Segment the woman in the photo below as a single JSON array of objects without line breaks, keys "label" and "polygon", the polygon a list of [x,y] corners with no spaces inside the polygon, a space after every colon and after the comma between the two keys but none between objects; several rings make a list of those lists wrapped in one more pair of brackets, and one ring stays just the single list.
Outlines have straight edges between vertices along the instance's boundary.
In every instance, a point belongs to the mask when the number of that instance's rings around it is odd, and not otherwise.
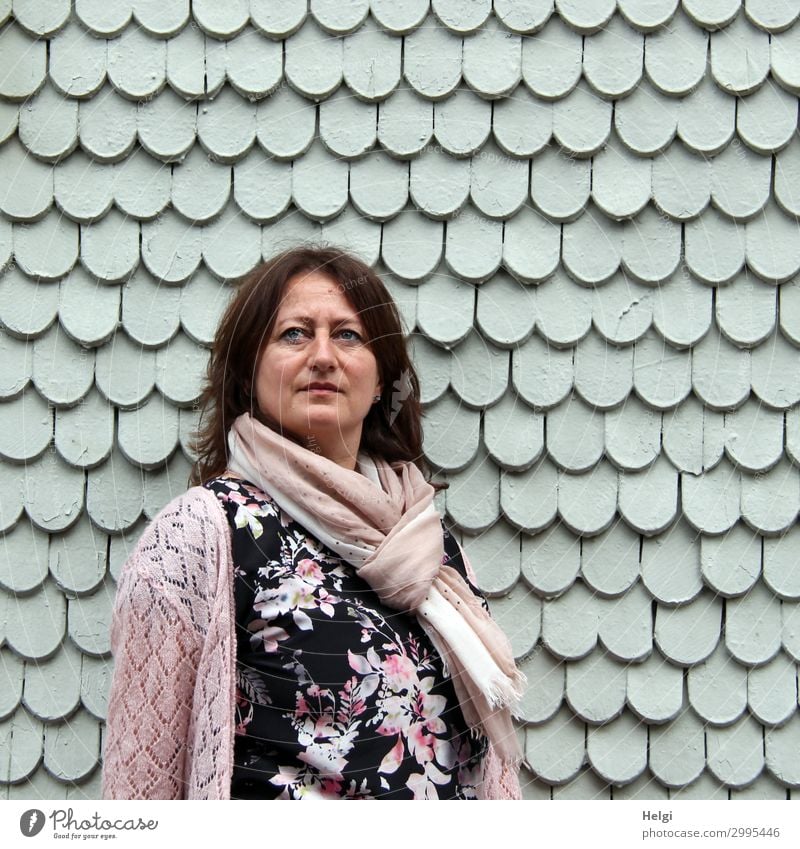
[{"label": "woman", "polygon": [[464,557],[432,505],[434,489],[423,476],[418,381],[407,355],[397,309],[377,276],[363,263],[334,249],[298,247],[257,267],[243,282],[222,319],[210,360],[192,489],[166,506],[146,531],[120,577],[112,634],[115,665],[105,740],[104,793],[107,798],[519,798],[516,769],[520,757],[508,710],[522,684],[507,642],[467,580]]}]

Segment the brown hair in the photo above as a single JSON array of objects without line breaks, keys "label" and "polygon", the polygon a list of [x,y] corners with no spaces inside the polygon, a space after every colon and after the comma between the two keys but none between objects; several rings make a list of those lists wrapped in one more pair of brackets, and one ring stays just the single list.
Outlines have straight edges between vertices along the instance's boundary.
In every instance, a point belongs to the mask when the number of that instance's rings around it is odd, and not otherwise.
[{"label": "brown hair", "polygon": [[227,467],[227,434],[235,419],[244,412],[249,412],[267,424],[253,396],[252,388],[261,353],[270,336],[289,280],[297,274],[312,271],[324,272],[339,283],[340,290],[359,315],[367,335],[367,342],[376,359],[382,389],[381,400],[372,406],[363,424],[361,450],[389,461],[411,461],[426,473],[422,452],[421,406],[418,378],[407,352],[401,322],[395,303],[376,273],[362,261],[336,248],[305,246],[284,251],[258,266],[239,282],[238,290],[223,315],[215,337],[200,403],[202,414],[194,442],[197,459],[192,467],[191,484],[198,484],[222,474]]}]

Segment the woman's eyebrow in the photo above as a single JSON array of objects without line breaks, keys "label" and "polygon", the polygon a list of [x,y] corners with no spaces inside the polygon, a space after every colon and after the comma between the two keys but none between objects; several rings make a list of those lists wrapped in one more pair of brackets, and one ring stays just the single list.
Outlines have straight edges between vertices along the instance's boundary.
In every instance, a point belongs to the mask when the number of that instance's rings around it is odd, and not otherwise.
[{"label": "woman's eyebrow", "polygon": [[[305,326],[310,326],[314,324],[314,319],[308,316],[296,315],[288,315],[279,319],[279,324],[290,323],[301,324]],[[338,327],[349,323],[359,325],[360,321],[356,315],[350,316],[336,317],[331,320],[331,326]]]}]

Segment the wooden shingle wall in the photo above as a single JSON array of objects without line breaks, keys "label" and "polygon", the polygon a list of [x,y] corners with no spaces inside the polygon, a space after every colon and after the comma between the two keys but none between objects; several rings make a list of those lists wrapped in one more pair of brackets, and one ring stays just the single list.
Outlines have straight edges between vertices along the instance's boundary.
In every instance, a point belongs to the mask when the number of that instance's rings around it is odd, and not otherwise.
[{"label": "wooden shingle wall", "polygon": [[794,0],[268,0],[0,0],[0,643],[0,797],[89,798],[99,796],[99,759],[110,666],[107,622],[119,567],[148,519],[185,486],[200,377],[230,280],[294,240],[324,240],[356,250],[379,269],[402,307],[424,386],[427,456],[452,484],[443,500],[531,682],[524,704],[525,792],[530,798],[788,798],[800,788],[800,531],[796,525],[800,499],[800,150],[800,2]]}]

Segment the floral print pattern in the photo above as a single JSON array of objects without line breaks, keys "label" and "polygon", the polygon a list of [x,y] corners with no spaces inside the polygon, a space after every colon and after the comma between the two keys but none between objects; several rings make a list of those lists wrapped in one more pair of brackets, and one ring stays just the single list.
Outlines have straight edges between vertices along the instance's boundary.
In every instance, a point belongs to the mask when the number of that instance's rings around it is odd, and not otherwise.
[{"label": "floral print pattern", "polygon": [[[487,743],[484,737],[468,729],[441,659],[414,618],[385,607],[355,570],[284,514],[270,498],[251,483],[224,476],[206,484],[219,498],[232,525],[237,635],[237,689],[235,759],[232,796],[236,798],[386,798],[401,799],[476,798]],[[444,530],[446,558],[465,574],[457,542]]]}]

